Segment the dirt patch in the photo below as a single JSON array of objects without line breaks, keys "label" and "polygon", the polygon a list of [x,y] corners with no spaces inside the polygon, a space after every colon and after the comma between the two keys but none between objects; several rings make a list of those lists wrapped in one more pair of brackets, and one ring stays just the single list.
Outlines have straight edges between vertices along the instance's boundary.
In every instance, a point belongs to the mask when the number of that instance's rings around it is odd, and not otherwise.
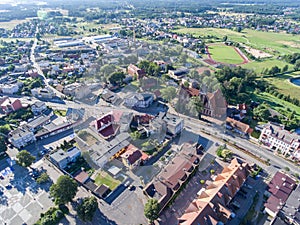
[{"label": "dirt patch", "polygon": [[286,45],[290,47],[296,48],[300,48],[300,43],[298,43],[291,41],[279,41],[277,42],[285,45]]},{"label": "dirt patch", "polygon": [[265,58],[272,57],[272,55],[270,54],[257,49],[252,48],[245,46],[245,50],[256,58]]}]

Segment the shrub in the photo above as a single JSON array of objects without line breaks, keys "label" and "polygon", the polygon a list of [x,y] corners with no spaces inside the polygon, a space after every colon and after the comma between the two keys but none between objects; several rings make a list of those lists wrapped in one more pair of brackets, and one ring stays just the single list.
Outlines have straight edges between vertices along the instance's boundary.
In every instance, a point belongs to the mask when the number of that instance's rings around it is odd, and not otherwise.
[{"label": "shrub", "polygon": [[205,183],[205,180],[200,180],[200,183],[203,184]]}]

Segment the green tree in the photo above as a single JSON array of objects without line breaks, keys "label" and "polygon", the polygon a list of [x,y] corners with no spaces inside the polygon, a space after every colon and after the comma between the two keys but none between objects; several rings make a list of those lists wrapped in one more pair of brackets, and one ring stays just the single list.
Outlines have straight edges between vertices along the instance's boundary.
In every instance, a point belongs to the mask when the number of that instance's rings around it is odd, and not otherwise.
[{"label": "green tree", "polygon": [[135,132],[130,133],[131,138],[134,140],[136,140],[141,138],[141,134],[137,131],[133,131]]},{"label": "green tree", "polygon": [[22,166],[24,167],[28,167],[35,161],[35,157],[28,152],[29,151],[23,150],[19,152],[18,153],[16,157],[17,159],[17,163]]},{"label": "green tree", "polygon": [[77,184],[73,179],[66,175],[63,175],[58,178],[57,182],[50,187],[50,195],[55,198],[55,204],[64,204],[71,201],[75,196],[78,188]]},{"label": "green tree", "polygon": [[144,210],[145,217],[151,222],[149,223],[152,223],[158,218],[159,214],[160,207],[157,199],[151,199],[153,198],[149,199],[145,205]]},{"label": "green tree", "polygon": [[228,150],[229,149],[226,149],[222,150],[222,151],[221,155],[225,162],[228,158],[229,160],[232,156],[232,151]]},{"label": "green tree", "polygon": [[7,146],[5,140],[5,139],[1,134],[0,136],[0,155],[3,153],[7,150]]},{"label": "green tree", "polygon": [[286,65],[282,68],[282,72],[287,72],[288,70],[288,65]]},{"label": "green tree", "polygon": [[198,118],[201,119],[201,116],[203,108],[203,104],[199,96],[195,96],[191,98],[192,104],[193,104],[198,115]]},{"label": "green tree", "polygon": [[261,104],[253,110],[253,116],[262,121],[267,121],[271,115],[269,109],[269,107],[265,104]]},{"label": "green tree", "polygon": [[162,98],[169,102],[170,101],[176,97],[176,88],[172,87],[167,87],[162,89],[161,90],[161,94]]},{"label": "green tree", "polygon": [[38,180],[36,180],[38,184],[42,184],[48,182],[49,180],[49,175],[45,172],[44,172],[36,179]]},{"label": "green tree", "polygon": [[110,83],[115,85],[118,84],[122,83],[124,78],[125,78],[125,74],[122,72],[115,72],[111,74],[108,78],[108,79]]},{"label": "green tree", "polygon": [[84,198],[82,202],[78,205],[77,209],[77,213],[80,219],[84,221],[92,221],[93,217],[95,212],[98,207],[97,201],[95,197],[93,195],[92,197],[88,197]]}]

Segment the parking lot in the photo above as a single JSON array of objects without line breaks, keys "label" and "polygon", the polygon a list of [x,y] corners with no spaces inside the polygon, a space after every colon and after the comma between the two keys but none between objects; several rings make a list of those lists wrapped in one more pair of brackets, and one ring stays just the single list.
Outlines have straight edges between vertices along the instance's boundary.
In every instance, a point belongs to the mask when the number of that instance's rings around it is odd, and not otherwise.
[{"label": "parking lot", "polygon": [[11,172],[5,176],[0,185],[1,194],[0,207],[0,224],[16,224],[16,225],[25,223],[28,224],[33,224],[39,219],[40,213],[44,212],[50,207],[54,205],[49,196],[48,192],[50,184],[42,185],[38,185],[35,181],[29,174],[28,170],[17,165],[14,165]]}]

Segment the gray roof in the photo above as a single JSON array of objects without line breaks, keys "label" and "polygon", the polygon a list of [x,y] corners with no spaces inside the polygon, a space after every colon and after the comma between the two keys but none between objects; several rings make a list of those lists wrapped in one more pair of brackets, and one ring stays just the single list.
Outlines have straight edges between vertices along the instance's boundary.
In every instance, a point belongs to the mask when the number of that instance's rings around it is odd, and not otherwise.
[{"label": "gray roof", "polygon": [[72,158],[78,154],[78,153],[82,153],[81,152],[77,147],[72,147],[74,148],[68,149],[67,154],[70,158]]},{"label": "gray roof", "polygon": [[34,129],[39,126],[43,125],[44,124],[48,121],[50,120],[50,116],[41,115],[39,116],[34,118],[29,122],[27,123],[29,127],[33,128]]},{"label": "gray roof", "polygon": [[45,102],[39,101],[35,102],[32,106],[39,107],[37,108],[44,106],[45,104]]},{"label": "gray roof", "polygon": [[114,155],[119,151],[130,144],[129,139],[130,141],[130,135],[127,133],[121,133],[114,138],[114,139],[109,142],[102,142],[101,144],[92,146],[93,150],[91,157],[94,161],[96,163],[99,165],[101,165],[106,162]]},{"label": "gray roof", "polygon": [[50,157],[51,159],[59,163],[60,162],[64,160],[69,157],[68,154],[61,149],[59,149],[59,150],[51,154]]},{"label": "gray roof", "polygon": [[265,125],[267,128],[271,129],[272,133],[272,137],[273,136],[284,141],[288,143],[290,143],[294,140],[300,141],[300,135],[299,135],[296,133],[291,133],[288,131],[283,128],[285,127],[280,126],[270,123],[269,123]]},{"label": "gray roof", "polygon": [[300,222],[300,213],[298,212],[300,208],[300,187],[298,184],[298,186],[290,195],[286,202],[286,203],[282,209],[282,212],[288,217],[294,217],[294,221],[295,219],[299,224]]},{"label": "gray roof", "polygon": [[21,137],[31,133],[32,134],[34,134],[30,131],[30,127],[26,124],[21,126],[15,130],[11,131],[9,135],[12,139],[19,139]]}]

